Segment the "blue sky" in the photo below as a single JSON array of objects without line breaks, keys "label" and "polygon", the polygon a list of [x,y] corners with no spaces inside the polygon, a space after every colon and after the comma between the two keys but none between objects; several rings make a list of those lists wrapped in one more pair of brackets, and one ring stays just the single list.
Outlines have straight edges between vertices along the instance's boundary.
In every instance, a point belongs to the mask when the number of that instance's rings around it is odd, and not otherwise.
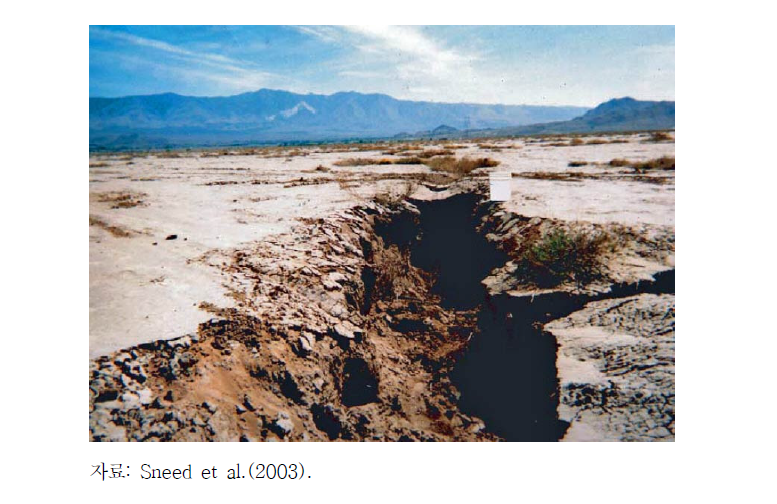
[{"label": "blue sky", "polygon": [[638,26],[405,26],[401,27],[355,26],[91,26],[90,31],[90,96],[105,97],[168,92],[201,96],[229,95],[266,88],[328,94],[340,91],[380,92],[402,99],[454,102],[571,105],[592,106],[614,97],[630,96],[640,99],[674,99],[674,27]]}]

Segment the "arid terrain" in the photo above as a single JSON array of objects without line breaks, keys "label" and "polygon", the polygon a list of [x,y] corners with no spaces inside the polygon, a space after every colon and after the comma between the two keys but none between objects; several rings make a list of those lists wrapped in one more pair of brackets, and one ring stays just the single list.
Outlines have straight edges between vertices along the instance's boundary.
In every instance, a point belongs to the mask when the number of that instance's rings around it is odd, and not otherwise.
[{"label": "arid terrain", "polygon": [[[260,441],[265,440],[486,441],[674,441],[674,318],[675,197],[674,132],[605,135],[221,149],[139,153],[93,154],[90,158],[90,439],[97,441]],[[512,199],[505,203],[490,202],[488,173],[511,172]]]}]

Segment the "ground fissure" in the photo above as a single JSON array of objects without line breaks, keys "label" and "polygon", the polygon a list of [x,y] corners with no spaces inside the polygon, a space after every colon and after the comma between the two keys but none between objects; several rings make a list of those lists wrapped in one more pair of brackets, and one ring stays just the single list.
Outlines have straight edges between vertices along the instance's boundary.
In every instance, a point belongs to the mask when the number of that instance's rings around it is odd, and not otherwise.
[{"label": "ground fissure", "polygon": [[464,193],[433,201],[408,199],[387,204],[369,203],[331,218],[305,221],[296,235],[269,239],[252,247],[206,257],[202,260],[221,269],[237,303],[236,309],[209,308],[215,316],[195,333],[182,338],[141,345],[92,361],[90,384],[90,438],[97,440],[260,440],[274,438],[293,440],[558,440],[568,425],[557,417],[560,399],[555,336],[542,330],[543,323],[569,314],[593,300],[669,289],[669,273],[652,283],[615,285],[608,294],[551,293],[532,299],[493,294],[482,281],[511,258],[485,235],[496,208],[478,193]]}]

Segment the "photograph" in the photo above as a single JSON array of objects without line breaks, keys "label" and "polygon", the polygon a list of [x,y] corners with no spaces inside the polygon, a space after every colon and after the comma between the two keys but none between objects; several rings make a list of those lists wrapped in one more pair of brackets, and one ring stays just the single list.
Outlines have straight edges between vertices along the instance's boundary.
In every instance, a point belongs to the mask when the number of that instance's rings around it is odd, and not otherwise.
[{"label": "photograph", "polygon": [[284,442],[630,442],[675,441],[675,25],[245,25],[88,25],[89,396],[88,441]]}]

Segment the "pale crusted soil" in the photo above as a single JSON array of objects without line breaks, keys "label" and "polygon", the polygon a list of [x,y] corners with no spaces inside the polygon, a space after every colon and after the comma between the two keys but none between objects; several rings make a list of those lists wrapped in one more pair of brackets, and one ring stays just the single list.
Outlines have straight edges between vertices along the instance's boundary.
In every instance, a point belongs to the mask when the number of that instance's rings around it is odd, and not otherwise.
[{"label": "pale crusted soil", "polygon": [[[411,265],[407,252],[386,241],[375,229],[400,215],[413,220],[414,206],[396,202],[411,189],[416,200],[440,200],[461,192],[485,193],[483,172],[442,189],[443,180],[419,166],[332,167],[333,161],[352,154],[311,150],[309,155],[275,159],[259,156],[144,158],[90,171],[90,440],[496,440],[483,421],[459,409],[459,392],[449,381],[450,370],[478,335],[477,310],[444,309],[432,289],[434,276]],[[481,207],[478,232],[508,257],[482,280],[490,296],[532,297],[562,292],[584,299],[612,293],[613,286],[651,280],[657,273],[674,269],[674,174],[661,174],[663,181],[619,180],[584,167],[586,175],[556,180],[514,177],[512,203]],[[559,418],[572,423],[563,440],[668,440],[674,438],[674,295],[641,295],[599,301],[546,326],[547,338],[558,337]],[[608,233],[614,242],[603,277],[585,286],[569,283],[541,289],[522,278],[515,259],[531,237],[558,228]],[[570,159],[584,157],[603,162],[615,157],[647,159],[675,147],[634,142],[627,144],[559,148],[528,144],[487,150],[513,173],[564,172]],[[470,145],[456,154],[482,152]]]},{"label": "pale crusted soil", "polygon": [[[463,440],[494,439],[484,432],[482,422],[461,413],[455,405],[457,396],[445,373],[453,355],[465,345],[473,322],[471,313],[442,310],[428,291],[428,278],[411,266],[395,246],[388,248],[372,234],[372,223],[388,210],[374,205],[368,209],[346,212],[334,219],[309,222],[296,233],[265,242],[254,248],[236,251],[231,258],[208,257],[203,260],[224,261],[223,273],[229,277],[238,308],[226,310],[213,309],[218,317],[201,325],[197,334],[170,341],[147,344],[92,361],[90,435],[93,440],[251,440],[276,439],[299,440]],[[375,285],[367,301],[361,274],[366,266],[376,273]]]},{"label": "pale crusted soil", "polygon": [[674,295],[641,294],[636,296],[589,303],[585,308],[562,319],[549,323],[544,328],[558,340],[558,366],[561,396],[558,416],[571,424],[563,440],[578,441],[621,440],[625,441],[674,440],[675,430],[675,306]]}]

